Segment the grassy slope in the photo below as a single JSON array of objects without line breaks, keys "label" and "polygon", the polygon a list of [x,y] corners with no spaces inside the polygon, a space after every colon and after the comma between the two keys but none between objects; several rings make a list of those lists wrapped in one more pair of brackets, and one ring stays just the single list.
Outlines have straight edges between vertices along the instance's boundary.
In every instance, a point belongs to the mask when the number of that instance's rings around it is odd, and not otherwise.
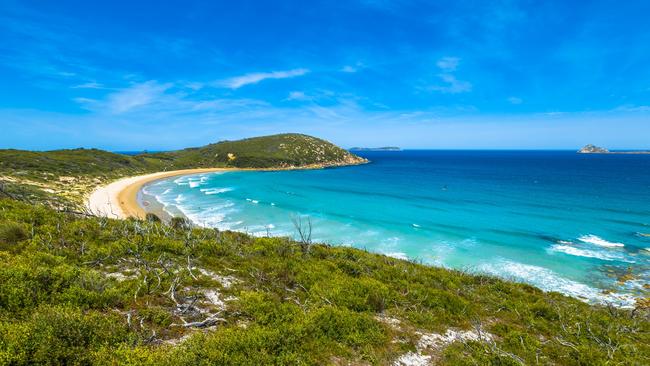
[{"label": "grassy slope", "polygon": [[81,203],[83,197],[99,184],[124,176],[133,175],[163,169],[163,163],[157,160],[146,157],[134,157],[93,149],[73,149],[42,152],[15,150],[0,150],[0,183],[4,191],[15,196],[19,195],[36,202],[46,202],[55,207],[73,206]]},{"label": "grassy slope", "polygon": [[328,142],[310,136],[295,134],[283,134],[253,138],[237,141],[227,141],[201,147],[170,152],[130,156],[94,149],[81,149],[40,152],[17,150],[0,150],[0,183],[4,183],[8,191],[16,193],[20,191],[35,201],[52,200],[52,195],[44,194],[43,190],[54,195],[59,201],[57,205],[77,203],[97,185],[121,177],[166,170],[213,167],[238,167],[271,168],[297,167],[314,165],[329,166],[363,162],[363,160]]},{"label": "grassy slope", "polygon": [[73,149],[71,150],[61,150],[42,152],[18,150],[0,150],[0,171],[4,174],[15,176],[23,176],[35,180],[47,180],[51,177],[88,175],[95,177],[111,177],[116,172],[124,174],[135,174],[162,166],[162,162],[141,156],[130,156],[94,149]]},{"label": "grassy slope", "polygon": [[165,153],[151,154],[149,156],[167,160],[173,167],[182,167],[195,166],[206,167],[218,165],[247,168],[298,167],[322,164],[327,165],[350,164],[363,162],[363,160],[336,146],[326,141],[306,135],[296,134],[281,134],[269,136],[258,137],[235,141],[226,141],[197,148],[193,148]]},{"label": "grassy slope", "polygon": [[19,150],[0,150],[0,174],[15,176],[23,176],[38,181],[47,180],[53,176],[74,176],[87,175],[95,177],[111,177],[117,174],[122,175],[135,174],[148,171],[208,167],[242,167],[265,168],[294,166],[296,167],[319,164],[324,166],[358,162],[364,160],[326,141],[305,135],[297,134],[282,134],[245,139],[237,141],[225,141],[200,147],[161,153],[143,154],[130,156],[94,149],[77,149],[40,152]]},{"label": "grassy slope", "polygon": [[[0,200],[0,364],[40,363],[152,364],[387,364],[415,348],[421,333],[444,332],[448,329],[478,329],[493,335],[495,342],[468,342],[422,351],[434,360],[446,364],[564,364],[568,365],[649,364],[650,324],[643,309],[632,312],[591,306],[556,293],[544,293],[534,287],[407,262],[350,248],[319,245],[305,246],[284,238],[254,238],[243,234],[204,229],[171,228],[155,223],[88,218],[84,219],[11,200]],[[180,326],[185,321],[202,321],[212,316],[215,325],[207,330]]]}]

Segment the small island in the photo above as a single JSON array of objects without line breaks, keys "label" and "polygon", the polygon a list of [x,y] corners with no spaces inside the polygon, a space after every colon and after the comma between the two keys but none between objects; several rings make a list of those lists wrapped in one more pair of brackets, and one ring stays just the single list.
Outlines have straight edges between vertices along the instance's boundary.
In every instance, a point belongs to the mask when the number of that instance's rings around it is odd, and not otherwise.
[{"label": "small island", "polygon": [[401,147],[390,146],[386,146],[388,147],[377,147],[373,148],[365,147],[353,147],[348,150],[351,151],[401,151]]},{"label": "small island", "polygon": [[609,153],[609,150],[604,148],[600,147],[590,144],[588,144],[579,150],[578,153],[587,154],[592,154],[594,153],[598,154]]},{"label": "small island", "polygon": [[650,151],[611,151],[605,148],[599,147],[592,144],[587,144],[577,152],[583,154],[650,154]]}]

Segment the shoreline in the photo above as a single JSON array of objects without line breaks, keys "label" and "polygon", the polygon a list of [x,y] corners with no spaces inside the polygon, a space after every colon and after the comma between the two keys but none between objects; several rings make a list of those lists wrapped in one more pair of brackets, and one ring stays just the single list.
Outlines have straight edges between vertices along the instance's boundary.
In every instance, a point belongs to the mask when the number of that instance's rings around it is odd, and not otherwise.
[{"label": "shoreline", "polygon": [[100,186],[94,189],[85,201],[86,209],[93,215],[117,219],[126,219],[130,217],[134,217],[144,219],[146,215],[147,211],[139,202],[138,195],[144,185],[158,180],[176,176],[218,172],[255,171],[283,171],[298,170],[321,169],[341,167],[361,165],[369,163],[367,160],[359,163],[346,163],[327,165],[308,165],[299,167],[291,166],[283,168],[231,168],[227,167],[215,168],[198,168],[159,172],[141,175],[122,178],[109,184]]},{"label": "shoreline", "polygon": [[229,168],[197,168],[154,173],[123,178],[106,185],[96,188],[86,200],[86,208],[94,215],[118,219],[125,219],[129,217],[144,218],[146,214],[146,210],[142,207],[138,201],[138,194],[144,185],[158,180],[181,175],[186,175],[226,171],[240,171],[245,169]]},{"label": "shoreline", "polygon": [[[204,169],[189,169],[148,174],[121,179],[103,187],[99,187],[93,194],[106,202],[106,197],[113,197],[112,205],[116,208],[108,212],[114,216],[104,215],[112,218],[125,219],[131,216],[143,218],[146,213],[150,212],[155,214],[165,222],[173,216],[185,217],[182,213],[177,214],[176,210],[170,211],[166,217],[165,212],[159,213],[162,207],[154,202],[155,198],[143,192],[142,188],[147,184],[163,179],[180,176],[218,172],[228,172],[249,171],[253,172],[299,170],[307,169],[303,167],[299,169],[293,168],[273,169],[212,168]],[[636,300],[636,295],[621,289],[620,285],[611,289],[573,279],[560,272],[554,273],[552,269],[550,273],[551,282],[559,283],[558,287],[548,287],[543,284],[538,283],[539,279],[534,277],[528,278],[524,275],[518,277],[512,272],[499,273],[496,269],[485,269],[476,269],[482,273],[504,278],[510,277],[510,280],[521,283],[527,283],[548,291],[556,291],[589,303],[608,302],[614,303],[618,307],[629,307]],[[515,270],[521,269],[545,274],[544,270],[552,268],[542,264],[529,264],[514,260],[508,263]],[[389,256],[395,254],[373,249],[372,252]],[[428,261],[427,265],[438,267],[445,265]],[[583,286],[577,290],[566,290],[572,286]],[[638,236],[650,236],[650,234],[638,232]],[[110,209],[111,201],[107,200]],[[245,233],[250,233],[244,228]],[[194,224],[201,225],[196,222]]]}]

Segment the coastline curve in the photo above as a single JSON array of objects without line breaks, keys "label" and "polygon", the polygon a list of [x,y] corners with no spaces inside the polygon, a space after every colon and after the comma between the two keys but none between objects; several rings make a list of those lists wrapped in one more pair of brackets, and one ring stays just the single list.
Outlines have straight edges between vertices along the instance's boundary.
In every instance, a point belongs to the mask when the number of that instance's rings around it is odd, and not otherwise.
[{"label": "coastline curve", "polygon": [[94,215],[99,216],[117,219],[125,219],[131,217],[144,218],[146,213],[143,207],[138,203],[137,196],[141,188],[146,184],[162,179],[176,176],[205,173],[224,171],[237,171],[242,169],[228,168],[197,168],[154,173],[124,178],[120,179],[109,184],[96,188],[90,195],[86,201],[86,209]]},{"label": "coastline curve", "polygon": [[125,219],[130,217],[145,218],[146,211],[138,202],[138,193],[144,185],[158,180],[176,176],[217,172],[252,171],[277,171],[323,169],[367,164],[371,161],[365,160],[353,163],[349,162],[328,164],[320,164],[271,168],[232,168],[228,167],[210,168],[197,168],[158,172],[130,177],[126,177],[96,188],[85,200],[85,207],[88,212],[96,216],[106,217],[116,219]]}]

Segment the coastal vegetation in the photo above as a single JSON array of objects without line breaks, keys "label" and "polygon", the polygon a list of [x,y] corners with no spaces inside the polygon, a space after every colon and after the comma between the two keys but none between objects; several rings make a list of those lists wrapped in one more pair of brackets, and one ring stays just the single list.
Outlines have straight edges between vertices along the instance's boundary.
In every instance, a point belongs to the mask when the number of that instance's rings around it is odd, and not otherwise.
[{"label": "coastal vegetation", "polygon": [[279,168],[332,166],[358,164],[367,161],[324,140],[301,134],[280,134],[276,135],[250,138],[236,141],[224,141],[198,148],[192,148],[171,152],[152,154],[146,156],[168,162],[170,168],[180,169],[190,167],[213,167],[217,166],[247,168]]},{"label": "coastal vegetation", "polygon": [[184,218],[173,218],[167,223],[150,214],[144,219],[115,220],[86,214],[76,205],[92,187],[119,177],[155,171],[210,166],[264,167],[317,167],[360,163],[364,161],[319,139],[291,134],[217,144],[174,152],[128,156],[91,149],[63,150],[52,152],[0,151],[0,364],[129,364],[138,365],[387,364],[420,365],[429,363],[475,365],[559,364],[563,365],[648,364],[650,360],[650,302],[641,299],[634,310],[587,304],[577,299],[485,275],[428,266],[347,247],[337,247],[311,242],[309,223],[296,219],[297,238],[255,237],[242,233],[196,227]]},{"label": "coastal vegetation", "polygon": [[359,157],[324,140],[301,134],[281,134],[251,138],[237,141],[225,141],[201,147],[168,152],[127,155],[94,149],[75,149],[48,151],[0,150],[0,184],[6,192],[19,190],[34,201],[55,203],[59,206],[75,204],[79,205],[85,196],[100,184],[122,177],[161,171],[195,168],[277,168],[282,169],[311,167],[318,168],[365,163],[365,159]]},{"label": "coastal vegetation", "polygon": [[0,206],[0,360],[4,364],[295,364],[385,364],[415,361],[475,365],[559,364],[574,365],[620,364],[647,364],[650,358],[650,324],[646,307],[629,310],[590,305],[556,293],[545,293],[531,286],[504,281],[491,277],[432,267],[350,248],[294,241],[288,238],[256,238],[243,234],[142,220],[116,220],[56,212],[46,207],[2,198]]}]

